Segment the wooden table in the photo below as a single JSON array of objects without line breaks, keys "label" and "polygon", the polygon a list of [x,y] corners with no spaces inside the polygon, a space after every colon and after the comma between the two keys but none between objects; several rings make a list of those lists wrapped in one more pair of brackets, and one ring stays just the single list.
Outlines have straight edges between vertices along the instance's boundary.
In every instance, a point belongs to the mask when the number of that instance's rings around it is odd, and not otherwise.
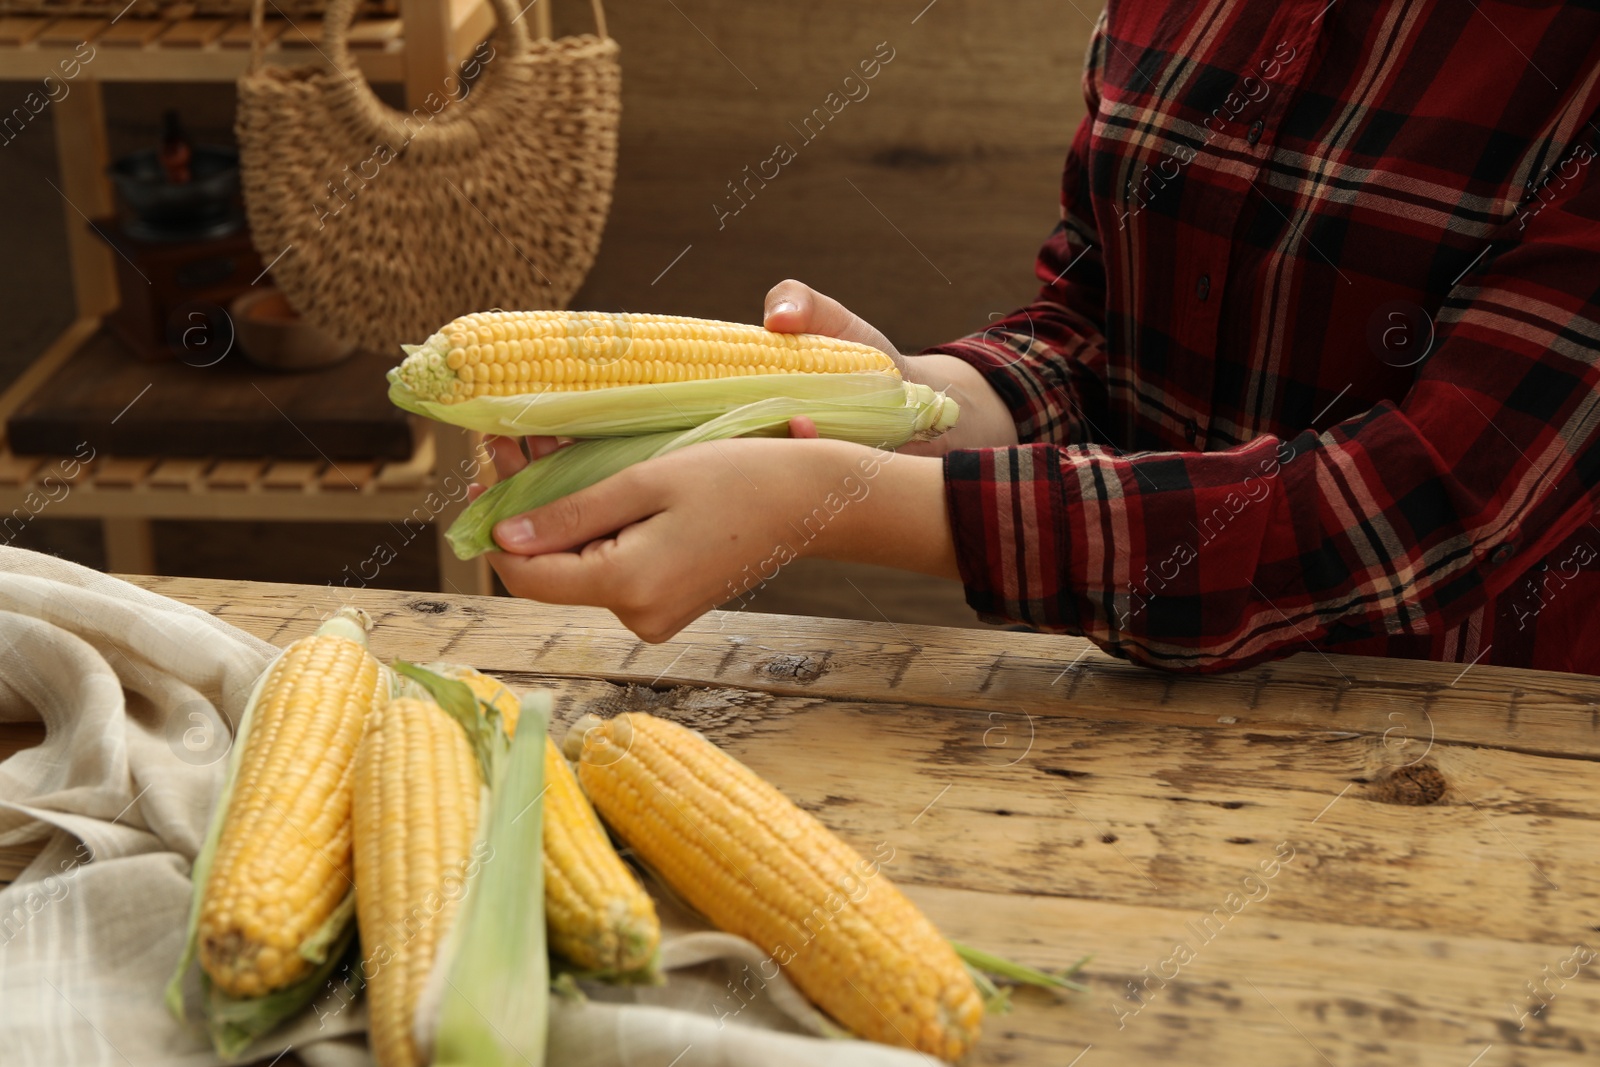
[{"label": "wooden table", "polygon": [[[508,600],[366,590],[350,597],[377,619],[372,644],[379,656],[466,661],[521,685],[548,684],[559,689],[558,718],[642,708],[698,727],[864,851],[885,842],[895,850],[889,872],[948,935],[1040,967],[1061,967],[1090,952],[1087,995],[1016,994],[1016,1011],[990,1020],[973,1063],[1094,1067],[1111,1064],[1434,1065],[1450,1067],[1591,1063],[1600,1046],[1600,961],[1574,947],[1600,947],[1599,850],[1600,678],[1307,654],[1243,673],[1203,678],[1161,675],[1105,656],[1080,639],[745,614],[712,615],[666,645],[644,645],[603,613]],[[139,584],[201,607],[280,645],[308,633],[338,602],[329,588],[139,577]],[[0,735],[0,756],[29,741],[26,730]]]}]

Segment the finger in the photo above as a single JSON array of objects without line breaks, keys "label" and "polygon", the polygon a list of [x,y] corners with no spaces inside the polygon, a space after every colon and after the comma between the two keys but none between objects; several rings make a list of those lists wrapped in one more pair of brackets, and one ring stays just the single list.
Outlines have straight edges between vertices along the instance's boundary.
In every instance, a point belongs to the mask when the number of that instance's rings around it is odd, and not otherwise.
[{"label": "finger", "polygon": [[471,483],[467,489],[467,500],[469,504],[476,500],[483,492],[487,491],[483,485],[476,483]]},{"label": "finger", "polygon": [[631,540],[630,531],[624,530],[618,537],[588,545],[578,552],[555,551],[538,555],[523,555],[510,552],[492,552],[488,556],[491,565],[512,595],[545,603],[613,607],[617,582],[629,583],[625,563],[619,560],[619,541]]},{"label": "finger", "polygon": [[525,556],[566,551],[615,532],[660,510],[659,487],[637,477],[633,468],[543,506],[497,523],[493,530],[494,541],[504,550]]},{"label": "finger", "polygon": [[540,459],[555,452],[562,446],[566,439],[552,436],[530,436],[523,439],[531,458],[535,460]]},{"label": "finger", "polygon": [[712,603],[670,616],[639,607],[640,577],[636,572],[641,553],[653,561],[657,556],[639,524],[623,530],[616,538],[592,543],[579,552],[557,552],[535,556],[523,556],[500,552],[489,554],[490,562],[509,591],[515,596],[555,604],[590,605],[607,607],[644,642],[659,643],[668,640],[713,607]]},{"label": "finger", "polygon": [[798,416],[791,419],[789,423],[789,434],[791,438],[800,439],[816,439],[820,436],[813,420],[806,416]]},{"label": "finger", "polygon": [[515,439],[496,435],[486,435],[483,442],[485,448],[488,452],[495,468],[498,478],[502,480],[515,474],[524,468],[528,463]]},{"label": "finger", "polygon": [[580,554],[560,553],[538,556],[526,556],[504,551],[488,553],[489,563],[512,596],[553,604],[594,605],[599,598],[595,594],[591,567],[584,563]]},{"label": "finger", "polygon": [[898,354],[894,346],[883,334],[832,298],[817,292],[803,283],[789,278],[770,289],[765,301],[764,324],[768,330],[787,333],[814,333],[867,344],[892,355]]}]

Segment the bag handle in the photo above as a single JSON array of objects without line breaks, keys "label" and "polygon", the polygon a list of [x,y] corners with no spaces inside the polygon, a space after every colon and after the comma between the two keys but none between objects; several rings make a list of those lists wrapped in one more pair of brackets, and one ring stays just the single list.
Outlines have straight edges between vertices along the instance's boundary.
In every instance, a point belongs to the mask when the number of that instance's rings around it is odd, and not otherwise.
[{"label": "bag handle", "polygon": [[[325,58],[347,78],[365,80],[348,49],[348,33],[360,0],[329,0],[324,15],[324,38]],[[509,0],[489,0],[496,13],[498,25],[509,33],[511,55],[524,55],[532,48],[526,28],[520,23],[527,9],[516,11]],[[253,0],[251,15],[251,53],[247,71],[252,74],[258,71],[263,48],[264,14],[265,0]],[[534,0],[540,7],[536,14],[542,40],[549,40],[551,35],[549,7],[552,0]],[[590,0],[598,38],[609,39],[602,0]]]}]

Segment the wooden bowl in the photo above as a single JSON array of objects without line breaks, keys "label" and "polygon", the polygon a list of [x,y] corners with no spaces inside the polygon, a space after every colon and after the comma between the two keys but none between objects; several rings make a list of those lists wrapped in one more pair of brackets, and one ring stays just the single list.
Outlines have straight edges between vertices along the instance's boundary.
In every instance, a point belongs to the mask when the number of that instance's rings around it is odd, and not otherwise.
[{"label": "wooden bowl", "polygon": [[273,288],[252,289],[238,297],[229,306],[237,341],[244,354],[254,363],[267,368],[279,370],[309,370],[336,364],[353,354],[355,347],[337,339],[300,318],[280,291]]}]

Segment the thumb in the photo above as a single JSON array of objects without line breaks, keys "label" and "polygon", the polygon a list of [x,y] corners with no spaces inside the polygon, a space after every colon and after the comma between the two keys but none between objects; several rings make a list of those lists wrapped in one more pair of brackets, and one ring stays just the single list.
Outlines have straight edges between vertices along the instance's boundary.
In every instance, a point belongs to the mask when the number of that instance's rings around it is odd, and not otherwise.
[{"label": "thumb", "polygon": [[574,549],[613,533],[660,510],[658,496],[648,485],[640,485],[631,468],[532,510],[496,523],[491,534],[499,548],[519,555],[533,555]]},{"label": "thumb", "polygon": [[899,355],[894,346],[882,333],[832,298],[818,292],[801,282],[790,279],[779,283],[768,292],[765,302],[764,324],[770,331],[786,333],[812,333],[865,344],[895,356]]}]

